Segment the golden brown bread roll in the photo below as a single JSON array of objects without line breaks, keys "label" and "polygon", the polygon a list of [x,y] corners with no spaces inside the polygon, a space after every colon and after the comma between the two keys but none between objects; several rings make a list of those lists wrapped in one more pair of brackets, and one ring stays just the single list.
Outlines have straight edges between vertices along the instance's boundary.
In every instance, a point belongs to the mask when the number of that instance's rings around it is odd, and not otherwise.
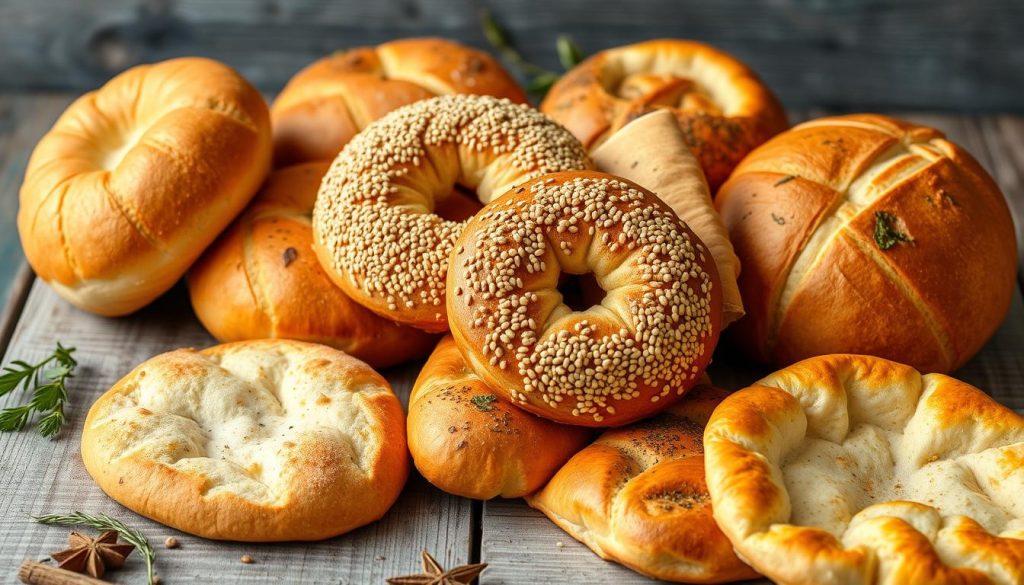
[{"label": "golden brown bread roll", "polygon": [[407,424],[409,447],[416,467],[427,480],[447,493],[478,499],[521,497],[540,488],[563,463],[590,440],[590,432],[583,428],[557,424],[523,411],[497,395],[468,367],[451,337],[445,336],[420,371],[410,397]]},{"label": "golden brown bread roll", "polygon": [[[721,329],[722,291],[714,259],[700,240],[658,196],[627,180],[594,171],[553,173],[524,182],[486,206],[469,222],[456,244],[448,268],[447,307],[453,337],[471,367],[497,393],[528,411],[564,423],[588,426],[616,426],[648,416],[676,401],[694,384],[710,360]],[[557,285],[561,275],[592,275],[605,297],[585,310],[576,312],[567,304]]]},{"label": "golden brown bread roll", "polygon": [[353,301],[332,283],[321,267],[312,249],[312,231],[310,217],[321,178],[329,166],[326,161],[292,166],[273,172],[262,189],[247,209],[204,254],[188,273],[188,283],[193,307],[202,324],[221,342],[268,338],[286,338],[325,344],[341,350],[376,367],[385,367],[425,354],[434,343],[435,337],[413,328],[401,326],[378,316]]},{"label": "golden brown bread roll", "polygon": [[787,127],[785,114],[774,95],[750,69],[730,55],[702,43],[669,39],[660,39],[605,50],[594,55],[575,67],[558,81],[547,95],[540,109],[576,134],[588,149],[594,148],[631,120],[655,109],[669,109],[676,117],[688,144],[701,164],[713,194],[747,152]]},{"label": "golden brown bread roll", "polygon": [[959,584],[1019,585],[1024,579],[1024,419],[974,387],[941,374],[922,375],[908,366],[871,356],[829,355],[808,359],[774,373],[725,399],[715,410],[704,433],[707,484],[712,500],[715,520],[743,557],[775,582],[785,585],[838,585]]},{"label": "golden brown bread roll", "polygon": [[735,339],[757,359],[781,365],[819,354],[853,352],[890,358],[929,372],[946,372],[958,368],[980,349],[1005,317],[1015,286],[1017,255],[1012,221],[1002,194],[991,178],[966,151],[945,139],[940,131],[883,116],[867,114],[818,119],[795,127],[752,152],[722,188],[716,201],[743,266],[739,281],[748,314],[734,329]]},{"label": "golden brown bread roll", "polygon": [[182,58],[133,68],[115,77],[107,85],[76,100],[41,140],[32,154],[21,190],[18,227],[26,257],[37,275],[68,301],[88,311],[104,315],[123,315],[139,309],[170,288],[256,192],[270,165],[271,147],[268,110],[261,95],[230,67],[207,59]]},{"label": "golden brown bread roll", "polygon": [[386,318],[432,332],[448,330],[445,305],[445,278],[450,252],[465,223],[461,217],[441,216],[440,209],[460,188],[472,192],[484,204],[511,186],[549,172],[590,167],[590,162],[578,141],[567,131],[531,107],[488,96],[452,95],[427,99],[399,109],[370,125],[345,147],[324,178],[313,213],[314,247],[322,265],[335,283],[354,300]]},{"label": "golden brown bread roll", "polygon": [[605,432],[595,442],[572,457],[541,491],[526,498],[529,504],[543,512],[561,528],[605,559],[616,561],[653,578],[694,583],[719,583],[756,577],[756,573],[737,558],[730,543],[714,522],[705,480],[702,440],[703,428],[716,405],[726,396],[726,392],[706,385],[698,385],[682,400],[655,418]]},{"label": "golden brown bread roll", "polygon": [[219,345],[200,351],[182,349],[155,356],[135,368],[94,403],[85,422],[81,451],[86,470],[108,495],[133,511],[180,530],[206,538],[247,541],[319,540],[341,534],[380,518],[396,500],[408,474],[404,413],[386,380],[361,361],[326,346],[286,340],[259,340]]},{"label": "golden brown bread roll", "polygon": [[278,166],[313,160],[332,160],[353,136],[372,122],[399,107],[437,95],[452,94],[491,95],[518,103],[526,103],[526,96],[502,66],[487,53],[441,38],[412,38],[389,42],[375,47],[361,47],[338,52],[317,61],[302,70],[291,79],[271,106],[274,134],[275,161]]}]

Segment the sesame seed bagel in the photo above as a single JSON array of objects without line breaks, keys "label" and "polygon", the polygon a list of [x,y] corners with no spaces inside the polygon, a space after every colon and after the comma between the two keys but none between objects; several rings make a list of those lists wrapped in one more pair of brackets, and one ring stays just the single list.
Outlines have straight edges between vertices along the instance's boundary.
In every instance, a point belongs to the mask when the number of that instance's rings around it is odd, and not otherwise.
[{"label": "sesame seed bagel", "polygon": [[354,300],[382,316],[435,333],[448,329],[444,302],[447,261],[454,244],[465,225],[463,221],[452,221],[433,212],[453,196],[457,188],[472,191],[485,204],[514,185],[550,172],[590,168],[590,162],[579,142],[567,131],[532,108],[493,97],[454,95],[423,100],[395,111],[371,125],[348,144],[334,162],[321,184],[313,215],[314,248],[322,265],[335,283]]},{"label": "sesame seed bagel", "polygon": [[[588,426],[615,426],[646,417],[676,401],[693,385],[710,360],[721,326],[722,309],[721,288],[716,267],[705,245],[656,195],[627,180],[593,171],[556,173],[522,184],[483,208],[464,230],[449,264],[447,306],[453,336],[469,364],[492,388],[525,409],[560,422]],[[572,275],[592,274],[605,297],[585,311],[572,310],[557,287],[562,272]]]}]

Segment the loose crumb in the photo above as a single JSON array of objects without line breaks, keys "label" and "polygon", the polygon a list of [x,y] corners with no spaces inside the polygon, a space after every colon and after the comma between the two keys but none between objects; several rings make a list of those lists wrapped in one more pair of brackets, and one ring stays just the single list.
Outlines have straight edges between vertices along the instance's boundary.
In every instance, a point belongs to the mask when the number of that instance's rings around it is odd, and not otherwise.
[{"label": "loose crumb", "polygon": [[241,556],[240,561],[245,564],[253,564],[255,561],[253,557],[250,555],[246,554]]},{"label": "loose crumb", "polygon": [[179,543],[175,537],[167,537],[164,542],[165,547],[169,549],[174,549],[179,547]]}]

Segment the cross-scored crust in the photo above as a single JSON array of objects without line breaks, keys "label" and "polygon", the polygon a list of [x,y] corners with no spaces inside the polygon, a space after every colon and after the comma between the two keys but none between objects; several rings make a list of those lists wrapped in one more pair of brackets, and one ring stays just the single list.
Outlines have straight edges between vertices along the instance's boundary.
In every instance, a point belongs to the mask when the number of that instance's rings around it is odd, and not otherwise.
[{"label": "cross-scored crust", "polygon": [[138,366],[96,401],[87,418],[82,440],[82,458],[90,474],[108,495],[136,512],[173,527],[207,538],[249,541],[316,540],[338,535],[380,518],[397,498],[408,473],[403,409],[385,380],[367,365],[339,351],[324,346],[294,341],[265,340],[224,344],[201,351],[182,349],[159,355]]},{"label": "cross-scored crust", "polygon": [[771,375],[726,399],[715,411],[704,434],[708,486],[716,520],[741,555],[759,571],[781,583],[976,583],[1019,584],[1024,576],[1024,419],[968,384],[940,374],[922,375],[910,367],[878,358],[852,355],[830,355],[805,360]]}]

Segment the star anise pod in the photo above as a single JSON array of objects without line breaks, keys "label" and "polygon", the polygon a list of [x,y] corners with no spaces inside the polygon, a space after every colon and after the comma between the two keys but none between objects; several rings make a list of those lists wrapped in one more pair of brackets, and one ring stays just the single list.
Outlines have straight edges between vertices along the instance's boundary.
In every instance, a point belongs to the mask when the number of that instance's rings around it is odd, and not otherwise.
[{"label": "star anise pod", "polygon": [[51,557],[58,562],[60,568],[79,573],[86,573],[95,578],[102,578],[107,568],[114,569],[123,567],[127,557],[134,549],[136,545],[124,543],[118,543],[118,532],[111,530],[103,532],[93,539],[76,531],[70,532],[68,540],[69,549],[52,553]]},{"label": "star anise pod", "polygon": [[423,573],[412,575],[394,577],[386,580],[391,585],[468,585],[474,581],[487,566],[487,563],[481,563],[462,565],[445,571],[439,564],[427,551],[423,550],[421,554]]}]

